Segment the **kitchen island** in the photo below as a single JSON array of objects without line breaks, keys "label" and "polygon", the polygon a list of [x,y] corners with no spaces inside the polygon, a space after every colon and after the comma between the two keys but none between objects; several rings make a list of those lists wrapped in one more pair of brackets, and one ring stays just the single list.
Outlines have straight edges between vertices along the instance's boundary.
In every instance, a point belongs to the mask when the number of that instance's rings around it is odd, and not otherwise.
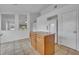
[{"label": "kitchen island", "polygon": [[31,42],[32,47],[36,50],[42,55],[50,55],[55,54],[55,34],[51,34],[48,32],[30,32],[30,36]]}]

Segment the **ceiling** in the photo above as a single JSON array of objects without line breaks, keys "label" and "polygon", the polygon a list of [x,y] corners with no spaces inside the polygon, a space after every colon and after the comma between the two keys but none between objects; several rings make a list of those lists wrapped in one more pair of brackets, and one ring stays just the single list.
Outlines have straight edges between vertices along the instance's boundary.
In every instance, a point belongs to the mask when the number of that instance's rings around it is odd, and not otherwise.
[{"label": "ceiling", "polygon": [[[19,12],[23,13],[27,13],[28,12],[33,13],[37,13],[43,10],[49,6],[51,5],[47,4],[0,4],[0,12],[13,12],[17,13],[15,12],[21,13]],[[1,15],[3,20],[6,21],[13,23],[15,22],[14,19],[15,18],[13,14],[3,14]],[[19,15],[19,22],[20,24],[24,24],[26,22],[27,18],[26,16],[28,15]]]},{"label": "ceiling", "polygon": [[0,11],[3,12],[29,12],[36,13],[41,11],[49,6],[49,4],[0,4]]}]

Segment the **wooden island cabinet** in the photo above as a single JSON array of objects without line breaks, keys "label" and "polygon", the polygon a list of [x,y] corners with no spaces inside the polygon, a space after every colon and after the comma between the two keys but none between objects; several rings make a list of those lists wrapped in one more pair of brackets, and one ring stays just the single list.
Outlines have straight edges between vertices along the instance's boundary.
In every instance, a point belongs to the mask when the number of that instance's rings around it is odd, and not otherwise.
[{"label": "wooden island cabinet", "polygon": [[31,43],[32,47],[40,53],[40,54],[45,55],[53,55],[55,52],[55,34],[51,34],[44,32],[31,32],[30,35]]}]

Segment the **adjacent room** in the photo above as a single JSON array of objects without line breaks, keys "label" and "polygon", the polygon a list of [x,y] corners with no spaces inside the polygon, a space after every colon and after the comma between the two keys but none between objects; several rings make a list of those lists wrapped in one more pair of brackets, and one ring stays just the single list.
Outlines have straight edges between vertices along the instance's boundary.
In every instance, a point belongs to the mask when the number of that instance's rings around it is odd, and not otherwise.
[{"label": "adjacent room", "polygon": [[78,4],[74,5],[76,4],[0,4],[0,55],[79,55],[79,6]]}]

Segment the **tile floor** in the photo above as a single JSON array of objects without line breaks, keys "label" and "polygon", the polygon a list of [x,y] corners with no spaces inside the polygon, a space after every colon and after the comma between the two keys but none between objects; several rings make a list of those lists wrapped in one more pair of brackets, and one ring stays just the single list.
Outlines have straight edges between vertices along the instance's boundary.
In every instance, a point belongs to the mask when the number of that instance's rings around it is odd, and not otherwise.
[{"label": "tile floor", "polygon": [[56,44],[55,47],[55,55],[79,55],[79,51],[77,51],[73,49],[69,48],[65,46]]},{"label": "tile floor", "polygon": [[[0,55],[41,55],[31,47],[31,44],[29,39],[23,39],[16,41],[12,42],[8,42],[6,43],[0,44]],[[75,50],[69,48],[62,45],[57,45],[56,43],[55,48],[55,55],[79,55],[79,52]]]},{"label": "tile floor", "polygon": [[39,54],[32,48],[29,40],[27,39],[23,39],[16,41],[12,42],[8,42],[6,43],[0,44],[0,55],[33,55],[37,54],[35,55]]}]

